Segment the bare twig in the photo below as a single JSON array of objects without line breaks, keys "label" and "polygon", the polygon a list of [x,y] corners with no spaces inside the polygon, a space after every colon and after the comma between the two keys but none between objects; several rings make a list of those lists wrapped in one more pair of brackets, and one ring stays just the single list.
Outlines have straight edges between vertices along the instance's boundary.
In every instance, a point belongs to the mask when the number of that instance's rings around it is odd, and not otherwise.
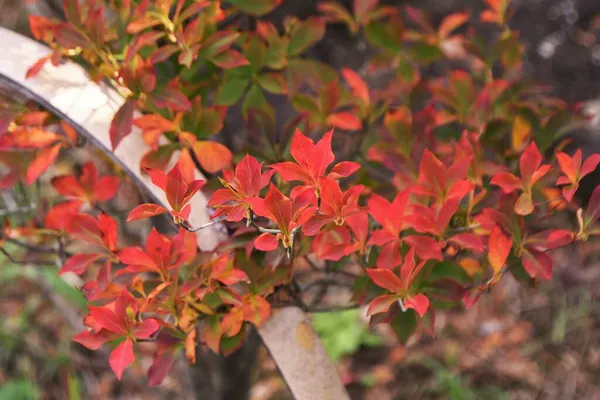
[{"label": "bare twig", "polygon": [[194,228],[190,226],[186,223],[185,222],[178,225],[180,226],[189,232],[197,232],[204,229],[208,228],[223,221],[227,218],[223,216],[222,217],[218,217],[205,224],[198,227]]}]

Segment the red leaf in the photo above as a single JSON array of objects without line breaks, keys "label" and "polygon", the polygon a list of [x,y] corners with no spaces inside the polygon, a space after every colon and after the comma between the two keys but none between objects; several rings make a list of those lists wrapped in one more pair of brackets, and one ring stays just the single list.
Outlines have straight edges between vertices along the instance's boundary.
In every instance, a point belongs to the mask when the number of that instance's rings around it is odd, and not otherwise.
[{"label": "red leaf", "polygon": [[318,190],[320,186],[320,178],[325,176],[326,169],[334,161],[335,157],[332,151],[331,146],[333,132],[329,131],[316,144],[310,139],[296,129],[292,141],[290,149],[291,154],[298,164],[287,162],[279,163],[271,165],[282,177],[286,181],[298,180]]},{"label": "red leaf", "polygon": [[400,269],[400,276],[403,284],[405,288],[411,287],[414,281],[418,275],[425,264],[425,262],[422,262],[416,265],[415,258],[415,249],[413,246],[407,253],[403,264]]},{"label": "red leaf", "polygon": [[378,268],[391,270],[402,263],[402,257],[400,253],[400,240],[393,240],[382,247],[381,251],[376,264]]},{"label": "red leaf", "polygon": [[53,21],[45,17],[31,14],[29,14],[28,17],[29,22],[30,30],[34,38],[38,40],[43,40],[45,35],[52,32],[55,25]]},{"label": "red leaf", "polygon": [[369,306],[367,313],[367,317],[371,316],[375,314],[383,313],[387,312],[392,304],[398,301],[398,295],[383,295],[374,299]]},{"label": "red leaf", "polygon": [[327,118],[327,124],[333,127],[338,128],[344,130],[353,131],[362,129],[362,122],[357,116],[350,112],[337,112],[339,113],[330,114]]},{"label": "red leaf", "polygon": [[39,73],[45,64],[50,60],[52,56],[48,56],[40,58],[34,65],[33,65],[27,70],[26,75],[26,79],[32,78],[33,77],[39,74]]},{"label": "red leaf", "polygon": [[137,265],[146,267],[150,270],[154,270],[156,267],[156,263],[145,251],[138,247],[129,247],[120,251],[118,255],[120,262],[127,265]]},{"label": "red leaf", "polygon": [[153,204],[148,203],[144,204],[138,206],[131,211],[127,219],[127,223],[128,222],[140,219],[148,218],[168,212],[168,210],[160,206]]},{"label": "red leaf", "polygon": [[145,319],[143,322],[136,326],[134,334],[135,334],[136,338],[141,339],[148,339],[158,330],[160,326],[157,320],[149,318],[151,319]]},{"label": "red leaf", "polygon": [[448,241],[459,246],[460,248],[473,250],[481,253],[484,249],[484,243],[481,237],[475,234],[469,233],[463,233],[452,236]]},{"label": "red leaf", "polygon": [[210,277],[219,281],[225,285],[230,286],[236,284],[240,282],[249,282],[249,278],[245,272],[239,269],[234,268],[233,262],[227,258],[222,258],[219,262],[215,263],[211,271]]},{"label": "red leaf", "polygon": [[161,93],[157,94],[151,96],[151,99],[154,103],[156,107],[161,108],[166,108],[171,109],[175,111],[188,111],[191,109],[192,105],[188,98],[176,87],[166,87]]},{"label": "red leaf", "polygon": [[65,175],[63,176],[58,176],[53,178],[51,182],[52,185],[59,194],[66,197],[79,198],[87,201],[87,194],[84,188],[80,184],[74,176]]},{"label": "red leaf", "polygon": [[350,244],[351,242],[351,236],[349,231],[344,227],[337,227],[333,229],[320,232],[313,240],[313,250],[317,257],[322,260],[326,260],[337,261],[348,254],[353,250]]},{"label": "red leaf", "polygon": [[366,19],[367,14],[371,11],[377,6],[378,0],[354,0],[353,5],[353,12],[354,16],[357,21],[361,22]]},{"label": "red leaf", "polygon": [[535,142],[531,142],[527,147],[521,156],[520,161],[520,169],[521,179],[524,187],[529,187],[532,185],[549,171],[549,166],[541,166],[542,161],[542,157]]},{"label": "red leaf", "polygon": [[553,262],[551,257],[547,254],[540,251],[529,249],[524,249],[522,252],[522,260],[523,266],[531,278],[541,278],[550,280],[552,277],[552,270]]},{"label": "red leaf", "polygon": [[347,177],[351,175],[359,169],[360,169],[361,165],[355,162],[348,161],[344,161],[337,164],[332,168],[330,173],[327,176],[327,178],[332,179],[339,179],[345,177]]},{"label": "red leaf", "polygon": [[372,194],[368,203],[368,211],[378,223],[380,223],[386,231],[390,233],[394,237],[399,237],[402,230],[406,227],[405,218],[405,214],[410,197],[410,190],[399,191],[398,193],[392,203],[391,203],[386,199],[376,194]]},{"label": "red leaf", "polygon": [[61,275],[68,272],[72,272],[78,275],[82,275],[86,271],[89,266],[101,258],[106,257],[101,254],[92,253],[94,254],[76,254],[72,256],[67,260],[59,271],[59,275]]},{"label": "red leaf", "polygon": [[48,229],[53,229],[59,231],[65,231],[68,222],[78,212],[83,204],[79,201],[74,201],[67,201],[59,204],[53,207],[47,214],[44,220],[44,227]]},{"label": "red leaf", "polygon": [[172,352],[167,352],[160,355],[156,354],[154,355],[153,362],[149,369],[147,373],[149,386],[156,386],[161,384],[166,376],[170,371],[175,360],[175,356]]},{"label": "red leaf", "polygon": [[101,307],[89,305],[88,307],[91,317],[103,328],[111,332],[118,334],[123,334],[127,333],[126,321],[119,319],[113,310],[107,306],[101,306]]},{"label": "red leaf", "polygon": [[428,310],[430,304],[429,300],[425,295],[421,294],[416,295],[407,297],[404,301],[404,304],[407,309],[413,308],[422,318]]},{"label": "red leaf", "polygon": [[94,188],[93,193],[94,198],[98,201],[106,201],[112,199],[115,195],[119,187],[120,183],[120,179],[115,176],[105,176],[100,178]]},{"label": "red leaf", "polygon": [[596,170],[597,167],[599,163],[600,165],[600,154],[593,154],[586,158],[586,159],[582,166],[580,171],[579,176],[580,179],[592,172]]},{"label": "red leaf", "polygon": [[394,274],[391,270],[383,269],[366,269],[366,271],[374,283],[383,288],[395,293],[399,293],[404,289],[404,285],[398,276]]},{"label": "red leaf", "polygon": [[62,146],[62,144],[57,144],[51,147],[41,149],[38,153],[36,157],[31,163],[28,167],[25,178],[25,183],[28,185],[32,184],[35,181],[47,170],[50,165],[52,165],[57,157]]},{"label": "red leaf", "polygon": [[133,343],[131,339],[127,339],[116,347],[112,352],[109,359],[109,363],[118,380],[121,380],[122,375],[125,368],[134,362],[135,358],[133,351]]},{"label": "red leaf", "polygon": [[151,169],[147,171],[147,172],[150,177],[153,184],[158,187],[164,191],[166,191],[167,175],[164,171],[156,169]]},{"label": "red leaf", "polygon": [[406,243],[415,248],[416,255],[423,260],[443,260],[442,251],[442,247],[438,241],[433,238],[429,236],[419,236],[416,235],[412,236],[408,236],[403,239]]},{"label": "red leaf", "polygon": [[75,238],[100,247],[106,247],[101,235],[103,234],[98,225],[98,221],[88,214],[77,214],[72,217],[67,226],[67,232]]},{"label": "red leaf", "polygon": [[254,245],[256,249],[267,252],[275,250],[278,246],[278,239],[275,235],[268,233],[263,233],[254,241]]},{"label": "red leaf", "polygon": [[106,247],[111,251],[115,250],[117,246],[117,224],[115,220],[111,217],[106,214],[102,213],[98,216],[98,227],[102,233],[102,239]]},{"label": "red leaf", "polygon": [[356,96],[364,105],[368,107],[370,103],[369,89],[366,84],[362,78],[359,74],[352,70],[347,68],[342,68],[341,72],[344,78],[350,87],[354,96]]},{"label": "red leaf", "polygon": [[183,201],[186,193],[188,189],[188,186],[184,179],[178,164],[172,168],[167,175],[165,190],[166,195],[167,199],[174,211],[180,211],[184,205]]},{"label": "red leaf", "polygon": [[579,171],[581,166],[582,154],[581,149],[578,149],[573,157],[573,159],[563,152],[559,152],[556,154],[556,158],[560,167],[562,171],[566,176],[570,182],[576,182],[578,177]]},{"label": "red leaf", "polygon": [[211,58],[210,61],[216,65],[221,68],[229,69],[251,64],[242,54],[235,50],[230,49],[223,52]]},{"label": "red leaf", "polygon": [[600,185],[594,189],[589,201],[588,206],[585,212],[585,227],[589,226],[595,222],[600,218]]},{"label": "red leaf", "polygon": [[499,172],[493,177],[490,183],[494,185],[498,186],[502,189],[504,193],[511,193],[517,190],[522,188],[523,186],[520,179],[513,175],[507,172]]},{"label": "red leaf", "polygon": [[112,149],[115,150],[119,144],[125,137],[131,133],[135,108],[135,101],[132,99],[127,99],[114,116],[110,128],[110,137]]},{"label": "red leaf", "polygon": [[109,333],[104,330],[96,334],[94,334],[86,330],[73,337],[73,341],[79,343],[87,348],[91,350],[97,350],[104,344],[109,341],[115,339],[114,335]]}]

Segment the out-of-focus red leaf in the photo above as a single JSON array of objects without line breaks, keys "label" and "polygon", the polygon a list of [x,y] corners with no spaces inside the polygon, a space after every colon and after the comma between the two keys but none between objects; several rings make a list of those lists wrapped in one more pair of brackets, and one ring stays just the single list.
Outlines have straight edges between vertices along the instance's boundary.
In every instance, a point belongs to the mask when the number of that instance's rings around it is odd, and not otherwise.
[{"label": "out-of-focus red leaf", "polygon": [[110,128],[110,137],[112,149],[115,150],[119,144],[125,137],[131,133],[132,129],[134,112],[135,110],[135,101],[132,99],[127,99],[119,109],[113,118]]},{"label": "out-of-focus red leaf", "polygon": [[118,380],[121,380],[124,369],[134,362],[135,358],[133,351],[133,343],[131,339],[127,339],[120,344],[112,351],[109,359],[109,363]]},{"label": "out-of-focus red leaf", "polygon": [[149,204],[143,204],[138,206],[131,211],[127,219],[128,222],[140,219],[148,218],[162,214],[169,211],[163,207],[153,204],[147,203]]},{"label": "out-of-focus red leaf", "polygon": [[32,184],[37,179],[53,164],[57,157],[62,146],[63,145],[59,143],[51,147],[44,148],[39,151],[35,159],[28,166],[25,178],[25,183],[28,185]]}]

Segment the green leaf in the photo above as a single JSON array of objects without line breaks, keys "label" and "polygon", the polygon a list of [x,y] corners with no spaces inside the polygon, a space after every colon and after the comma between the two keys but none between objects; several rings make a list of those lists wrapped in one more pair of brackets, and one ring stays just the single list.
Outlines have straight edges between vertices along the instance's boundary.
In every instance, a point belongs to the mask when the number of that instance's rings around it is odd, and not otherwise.
[{"label": "green leaf", "polygon": [[237,350],[242,346],[245,341],[247,334],[247,327],[245,323],[242,328],[238,334],[232,337],[227,337],[224,335],[221,339],[220,344],[220,348],[222,352],[225,356],[228,356]]},{"label": "green leaf", "polygon": [[526,271],[520,259],[518,259],[511,254],[507,262],[508,265],[511,265],[510,271],[515,278],[520,281],[528,285],[531,285],[533,281]]},{"label": "green leaf", "polygon": [[48,283],[55,293],[66,299],[68,302],[77,306],[83,310],[87,310],[87,302],[80,290],[69,284],[64,279],[57,275],[57,269],[49,268],[44,268],[40,270],[44,280]]},{"label": "green leaf", "polygon": [[286,79],[282,73],[269,72],[261,74],[258,78],[258,82],[263,89],[269,92],[276,94],[288,94],[288,89]]},{"label": "green leaf", "polygon": [[418,62],[427,64],[435,61],[443,57],[443,53],[442,52],[437,45],[433,45],[423,42],[416,42],[411,48],[411,52],[415,60]]},{"label": "green leaf", "polygon": [[157,149],[149,152],[142,158],[141,165],[142,168],[159,169],[164,170],[168,165],[174,152],[182,147],[179,143],[172,143],[170,144],[161,146]]},{"label": "green leaf", "polygon": [[226,77],[222,82],[217,91],[215,97],[215,104],[229,106],[233,105],[239,101],[248,86],[248,81],[244,79],[238,78]]},{"label": "green leaf", "polygon": [[252,70],[255,72],[259,71],[265,64],[266,62],[267,47],[265,45],[258,37],[254,36],[249,42],[245,48],[243,53],[246,59],[250,62]]},{"label": "green leaf", "polygon": [[312,115],[316,115],[320,114],[320,108],[316,100],[309,96],[304,94],[298,94],[293,98],[292,104],[295,109],[300,112],[306,112]]},{"label": "green leaf", "polygon": [[543,153],[554,143],[555,139],[561,135],[565,131],[572,119],[572,113],[566,110],[560,110],[552,115],[548,120],[543,128],[537,129],[534,132],[536,144],[537,144],[541,152]]},{"label": "green leaf", "polygon": [[288,55],[293,56],[297,56],[304,52],[322,39],[325,34],[325,22],[320,18],[314,17],[298,23],[291,35],[288,50]]},{"label": "green leaf", "polygon": [[390,325],[394,331],[399,340],[402,344],[406,344],[406,343],[415,330],[417,326],[417,313],[413,309],[409,309],[404,312],[401,311],[396,314],[390,323]]},{"label": "green leaf", "polygon": [[235,31],[220,31],[207,38],[203,43],[202,47],[198,54],[198,57],[205,58],[210,58],[214,57],[223,52],[230,47],[233,42],[240,36],[240,33]]},{"label": "green leaf", "polygon": [[439,262],[432,263],[426,266],[426,268],[431,270],[430,274],[426,277],[428,282],[433,282],[445,278],[450,278],[458,281],[459,282],[466,283],[471,281],[471,278],[461,266],[455,263],[448,261],[443,261]]},{"label": "green leaf", "polygon": [[223,123],[222,114],[214,108],[209,108],[204,110],[203,111],[202,116],[198,125],[194,131],[197,138],[201,139],[205,139],[217,133],[222,129]]},{"label": "green leaf", "polygon": [[68,376],[68,385],[67,389],[68,393],[68,399],[71,400],[80,400],[81,398],[81,385],[79,380],[77,376],[69,373]]},{"label": "green leaf", "polygon": [[284,68],[287,64],[287,55],[289,40],[288,38],[280,38],[279,37],[270,39],[267,51],[265,57],[265,62],[268,67],[278,70]]},{"label": "green leaf", "polygon": [[33,382],[25,380],[11,380],[13,381],[4,382],[0,390],[0,400],[35,400],[40,398],[40,391]]},{"label": "green leaf", "polygon": [[345,311],[313,314],[312,318],[313,326],[318,336],[320,337],[327,352],[334,362],[338,362],[343,356],[353,354],[363,346],[377,346],[381,344],[381,338],[373,334],[368,328],[360,319],[359,310],[347,310]]},{"label": "green leaf", "polygon": [[403,48],[402,43],[402,35],[398,33],[398,28],[393,26],[392,24],[379,21],[373,21],[365,27],[365,33],[368,41],[381,48],[395,53],[401,52]]},{"label": "green leaf", "polygon": [[501,139],[507,135],[512,130],[512,125],[509,121],[502,119],[495,119],[490,121],[489,121],[481,137],[481,141],[496,141]]},{"label": "green leaf", "polygon": [[244,116],[247,118],[249,110],[258,109],[263,111],[267,113],[270,117],[274,119],[274,110],[270,105],[265,97],[263,92],[258,85],[254,84],[250,88],[244,100],[242,108]]},{"label": "green leaf", "polygon": [[279,3],[277,0],[228,0],[227,2],[236,7],[245,13],[250,14],[256,16],[261,16],[268,13],[274,9]]}]

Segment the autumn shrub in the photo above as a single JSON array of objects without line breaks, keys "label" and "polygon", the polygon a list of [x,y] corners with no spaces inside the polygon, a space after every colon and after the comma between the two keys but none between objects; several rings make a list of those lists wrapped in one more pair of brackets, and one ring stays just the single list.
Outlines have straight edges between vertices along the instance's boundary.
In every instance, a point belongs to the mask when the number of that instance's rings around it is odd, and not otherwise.
[{"label": "autumn shrub", "polygon": [[[5,225],[5,239],[59,241],[68,250],[73,243],[86,242],[88,251],[69,254],[60,272],[81,275],[89,308],[84,331],[73,339],[92,350],[118,339],[109,361],[118,378],[134,359],[134,346],[139,341],[155,341],[156,355],[148,373],[151,385],[161,382],[181,348],[192,361],[198,344],[228,355],[243,343],[249,324],[260,325],[270,316],[273,296],[284,289],[297,294],[294,270],[300,263],[351,278],[352,303],[344,306],[366,306],[371,325],[390,324],[403,342],[419,327],[432,332],[437,309],[472,305],[508,273],[529,285],[552,278],[552,250],[599,233],[600,192],[597,188],[584,208],[576,196],[580,180],[598,167],[600,155],[563,154],[561,134],[582,120],[578,107],[548,96],[546,90],[522,74],[523,48],[517,31],[511,30],[509,0],[485,0],[485,11],[479,15],[454,13],[434,24],[421,9],[381,5],[375,0],[354,0],[351,9],[334,1],[319,1],[316,14],[303,20],[289,14],[280,25],[271,22],[270,14],[282,0],[84,0],[65,0],[66,22],[30,16],[32,34],[53,50],[25,73],[32,78],[49,62],[58,67],[64,58],[82,64],[94,80],[108,82],[125,98],[109,129],[113,149],[129,134],[140,134],[151,149],[143,158],[141,167],[167,196],[169,208],[148,202],[130,210],[128,222],[165,214],[181,229],[170,237],[152,229],[144,246],[121,247],[117,233],[117,222],[99,206],[117,193],[119,178],[99,175],[93,163],[83,165],[79,174],[53,177],[52,186],[65,199],[50,210],[45,220],[22,227]],[[0,183],[7,189],[22,180],[32,185],[64,149],[77,146],[77,136],[67,124],[51,131],[46,113],[24,112],[3,127],[0,148],[6,172]],[[361,70],[335,69],[309,55],[333,25],[365,40],[370,57]],[[230,236],[213,250],[198,252],[192,232],[206,227],[190,225],[189,215],[206,211],[191,208],[189,201],[201,188],[210,199],[208,205],[213,221],[227,226]],[[225,126],[227,120],[243,121],[244,126],[233,139]],[[201,169],[208,181],[194,179],[195,168]],[[299,299],[297,303],[309,311],[313,305]],[[14,160],[27,155],[27,164]]]}]

